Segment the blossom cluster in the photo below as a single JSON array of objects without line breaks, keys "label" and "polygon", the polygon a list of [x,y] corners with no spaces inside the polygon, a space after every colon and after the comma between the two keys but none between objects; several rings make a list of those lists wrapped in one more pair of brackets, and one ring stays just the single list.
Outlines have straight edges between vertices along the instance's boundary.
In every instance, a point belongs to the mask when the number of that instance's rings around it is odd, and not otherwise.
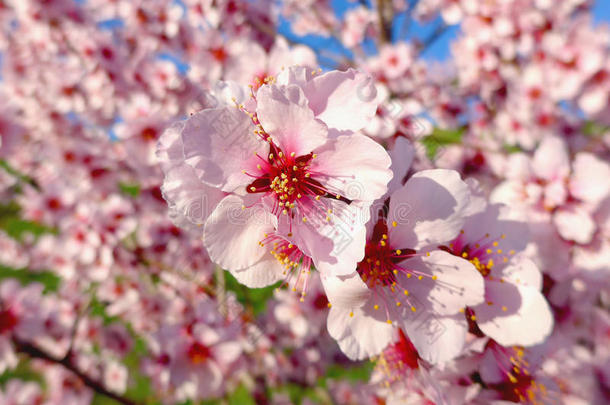
[{"label": "blossom cluster", "polygon": [[[347,1],[343,13],[329,0],[272,1],[224,0],[3,0],[0,9],[0,405],[257,403],[264,404],[604,404],[610,402],[610,39],[608,28],[592,21],[590,0],[494,0]],[[461,26],[446,62],[432,62],[424,55],[446,29]],[[405,34],[414,25],[433,27],[429,38]],[[332,52],[306,39],[313,36],[340,49]]]}]

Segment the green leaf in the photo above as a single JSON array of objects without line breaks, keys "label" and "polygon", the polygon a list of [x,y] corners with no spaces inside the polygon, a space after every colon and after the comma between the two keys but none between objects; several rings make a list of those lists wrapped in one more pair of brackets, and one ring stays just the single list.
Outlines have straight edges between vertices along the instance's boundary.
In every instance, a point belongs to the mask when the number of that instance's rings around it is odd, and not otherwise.
[{"label": "green leaf", "polygon": [[515,153],[522,152],[522,150],[519,146],[515,145],[513,145],[505,144],[503,147],[504,151],[510,154]]},{"label": "green leaf", "polygon": [[427,155],[430,159],[434,159],[440,149],[445,146],[453,144],[459,144],[465,131],[466,127],[462,127],[455,129],[447,129],[435,128],[431,134],[421,139],[420,141],[426,148]]},{"label": "green leaf", "polygon": [[35,282],[42,284],[45,288],[45,292],[56,291],[60,285],[61,279],[60,277],[53,273],[48,271],[31,271],[27,269],[14,269],[0,264],[0,280],[11,279],[15,279],[23,285],[26,285]]},{"label": "green leaf", "polygon": [[21,182],[27,183],[38,189],[39,187],[35,180],[28,176],[13,168],[6,160],[0,159],[0,167],[12,176],[16,178]]},{"label": "green leaf", "polygon": [[36,222],[24,220],[17,218],[5,218],[0,220],[0,229],[4,230],[11,238],[22,241],[26,235],[30,234],[37,238],[42,235],[48,233],[57,234],[56,230]]},{"label": "green leaf", "polygon": [[228,401],[229,405],[256,405],[255,401],[251,394],[245,386],[240,385],[235,391],[228,396]]},{"label": "green leaf", "polygon": [[247,308],[251,309],[255,316],[265,311],[268,300],[273,296],[273,292],[281,283],[280,281],[274,285],[262,288],[248,288],[239,283],[229,272],[225,271],[224,273],[225,277],[225,290],[234,292],[239,302]]},{"label": "green leaf", "polygon": [[31,234],[36,237],[46,233],[58,233],[55,229],[33,221],[24,220],[19,217],[21,209],[15,202],[11,201],[7,203],[0,203],[0,229],[7,233],[10,237],[20,241],[28,234]]},{"label": "green leaf", "polygon": [[352,366],[340,365],[336,364],[332,365],[327,369],[326,378],[354,381],[368,381],[374,368],[375,363],[371,361],[362,361],[364,362],[356,363]]},{"label": "green leaf", "polygon": [[583,134],[587,136],[596,137],[603,136],[605,133],[610,132],[610,127],[604,125],[593,121],[588,121],[583,125],[582,130]]},{"label": "green leaf", "polygon": [[4,373],[0,374],[0,386],[4,386],[9,380],[16,379],[23,381],[31,381],[35,382],[44,387],[44,378],[39,373],[35,371],[30,367],[29,360],[23,358],[17,365],[17,367],[11,370],[6,370]]},{"label": "green leaf", "polygon": [[138,197],[140,193],[141,189],[140,185],[136,184],[131,184],[122,182],[120,183],[119,184],[119,188],[122,193],[134,198]]}]

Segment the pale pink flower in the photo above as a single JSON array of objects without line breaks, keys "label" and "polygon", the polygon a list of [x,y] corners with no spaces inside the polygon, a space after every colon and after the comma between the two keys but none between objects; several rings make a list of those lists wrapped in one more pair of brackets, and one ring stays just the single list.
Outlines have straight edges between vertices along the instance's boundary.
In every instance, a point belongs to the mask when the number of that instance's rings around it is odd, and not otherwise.
[{"label": "pale pink flower", "polygon": [[237,82],[251,85],[256,89],[262,85],[268,77],[274,77],[280,73],[282,69],[296,65],[313,68],[317,65],[316,56],[314,52],[309,48],[303,45],[295,45],[290,47],[286,41],[280,37],[276,41],[268,54],[259,44],[248,41],[241,41],[231,44],[231,54],[235,55],[228,60],[224,76],[225,80],[231,80]]},{"label": "pale pink flower", "polygon": [[151,343],[156,360],[156,365],[153,361],[148,368],[162,382],[168,385],[167,389],[173,390],[177,398],[182,401],[189,399],[208,398],[221,394],[223,387],[223,374],[228,366],[237,360],[241,353],[241,345],[222,330],[218,331],[203,323],[198,323],[187,327],[182,327],[178,325],[166,325],[155,334],[154,339]]},{"label": "pale pink flower", "polygon": [[[362,257],[364,242],[364,224],[368,219],[368,210],[373,201],[384,194],[391,175],[389,157],[383,148],[367,137],[353,132],[362,128],[375,111],[374,88],[369,78],[356,71],[339,72],[335,71],[317,76],[304,68],[291,68],[283,71],[276,84],[263,85],[255,95],[255,113],[228,106],[205,110],[189,118],[181,132],[186,163],[192,167],[202,182],[230,194],[222,200],[207,220],[204,227],[204,242],[213,260],[223,267],[235,272],[243,271],[256,264],[267,267],[263,260],[274,259],[260,243],[274,242],[298,246],[297,257],[289,260],[299,264],[301,257],[309,257],[317,267],[324,263],[330,272],[349,272]],[[265,239],[274,234],[282,241]]]},{"label": "pale pink flower", "polygon": [[482,332],[504,346],[517,345],[529,346],[540,343],[551,333],[553,325],[553,315],[546,300],[540,291],[542,287],[542,276],[536,265],[523,254],[528,242],[528,228],[526,223],[511,218],[512,211],[507,206],[487,204],[476,189],[477,185],[471,183],[473,195],[479,194],[474,213],[467,217],[461,232],[445,249],[470,261],[482,275],[485,281],[485,301],[468,309],[466,316],[479,327]]},{"label": "pale pink flower", "polygon": [[610,166],[591,153],[579,152],[571,163],[565,142],[556,137],[547,137],[541,142],[531,160],[523,154],[512,155],[507,164],[507,180],[496,187],[491,196],[492,201],[513,204],[530,209],[533,219],[537,220],[549,216],[562,238],[585,245],[591,241],[596,230],[592,215],[599,205],[610,193]]},{"label": "pale pink flower", "polygon": [[7,405],[34,405],[41,404],[43,400],[43,393],[41,388],[37,383],[30,381],[26,382],[16,378],[10,378],[3,389],[0,389],[0,403]]},{"label": "pale pink flower", "polygon": [[341,348],[350,358],[361,359],[378,354],[392,340],[394,325],[403,328],[423,359],[433,363],[445,362],[458,355],[464,343],[467,329],[461,310],[468,306],[477,305],[483,301],[483,278],[469,262],[438,249],[458,235],[463,225],[470,198],[468,187],[456,172],[445,170],[429,170],[417,173],[390,197],[389,207],[378,207],[381,216],[372,220],[368,227],[365,257],[357,266],[354,273],[343,277],[325,276],[322,280],[331,305],[328,321],[329,332],[338,342]]},{"label": "pale pink flower", "polygon": [[125,392],[127,386],[128,376],[128,372],[126,367],[122,364],[116,361],[110,360],[105,364],[104,369],[103,381],[106,388],[113,392],[115,392],[120,394]]},{"label": "pale pink flower", "polygon": [[395,45],[385,45],[380,51],[379,57],[380,57],[383,69],[384,76],[390,79],[396,79],[401,77],[410,67],[413,62],[415,55],[413,47],[406,43],[401,42]]}]

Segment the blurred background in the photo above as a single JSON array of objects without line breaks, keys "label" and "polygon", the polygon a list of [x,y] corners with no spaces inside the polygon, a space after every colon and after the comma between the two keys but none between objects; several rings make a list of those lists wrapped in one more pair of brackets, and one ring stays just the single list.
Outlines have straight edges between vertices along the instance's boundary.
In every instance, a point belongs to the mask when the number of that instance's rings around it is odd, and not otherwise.
[{"label": "blurred background", "polygon": [[[327,301],[316,274],[310,278],[306,298],[278,286],[249,290],[210,261],[201,242],[196,212],[188,212],[193,222],[186,227],[171,215],[163,195],[174,192],[170,184],[161,192],[164,173],[155,153],[159,137],[170,124],[211,105],[225,87],[219,81],[255,84],[295,63],[324,70],[359,68],[376,79],[380,107],[365,133],[386,146],[403,136],[416,146],[415,168],[447,167],[480,181],[487,194],[508,176],[507,162],[513,153],[533,157],[542,138],[560,136],[571,156],[584,150],[607,162],[610,145],[610,55],[610,2],[579,0],[368,0],[356,1],[296,0],[0,0],[0,405],[55,404],[350,404],[385,403],[391,383],[377,361],[350,362],[326,332]],[[595,210],[595,239],[582,240],[555,232],[539,234],[539,251],[545,250],[545,295],[550,296],[560,336],[569,336],[571,352],[555,351],[559,370],[545,372],[571,404],[608,402],[610,389],[607,249],[610,227]],[[456,375],[429,377],[461,389],[494,390],[474,378],[465,382]],[[434,403],[434,395],[419,393],[418,398],[395,403]],[[574,365],[568,361],[581,355],[587,357]],[[530,399],[505,398],[526,404]]]}]

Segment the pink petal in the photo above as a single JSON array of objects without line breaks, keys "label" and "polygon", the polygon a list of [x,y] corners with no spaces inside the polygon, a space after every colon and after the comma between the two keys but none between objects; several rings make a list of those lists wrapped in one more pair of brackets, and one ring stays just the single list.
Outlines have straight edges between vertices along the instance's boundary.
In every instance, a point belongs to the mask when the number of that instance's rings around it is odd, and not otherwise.
[{"label": "pink petal", "polygon": [[436,169],[421,171],[412,176],[403,187],[393,194],[391,198],[388,216],[388,225],[396,221],[397,227],[389,226],[390,238],[393,244],[402,248],[412,248],[416,249],[430,245],[440,245],[453,239],[460,231],[464,223],[464,214],[469,202],[469,190],[467,184],[461,180],[458,172],[452,170]]},{"label": "pink petal", "polygon": [[576,242],[580,244],[587,244],[592,240],[596,227],[595,223],[591,217],[590,214],[580,207],[572,205],[572,206],[567,207],[557,210],[553,216],[553,220],[558,232],[562,238]]},{"label": "pink petal", "polygon": [[188,165],[183,164],[169,169],[164,179],[161,189],[164,198],[167,202],[169,207],[169,215],[173,222],[179,227],[193,231],[197,231],[205,222],[210,214],[224,197],[225,194],[217,188],[211,187],[203,183],[195,173],[195,169]]},{"label": "pink petal", "polygon": [[187,163],[195,168],[202,181],[211,186],[218,187],[225,191],[230,192],[251,182],[251,178],[241,171],[251,169],[254,164],[253,156],[255,152],[265,155],[268,148],[267,144],[259,139],[254,133],[255,128],[251,121],[250,117],[236,107],[222,107],[220,108],[203,110],[189,118],[182,133],[182,138],[184,145],[184,152]]},{"label": "pink petal", "polygon": [[353,311],[353,316],[350,316],[351,311],[340,308],[331,308],[328,315],[327,324],[329,334],[336,340],[344,354],[349,358],[353,360],[363,360],[379,354],[393,340],[393,326],[382,320],[376,318],[375,316],[379,311],[374,312],[370,311],[366,312],[359,308]]},{"label": "pink petal", "polygon": [[329,141],[325,147],[317,151],[317,158],[312,161],[312,171],[321,173],[327,180],[322,182],[328,189],[338,193],[351,200],[371,202],[383,196],[387,190],[387,185],[392,177],[392,173],[390,169],[391,159],[383,147],[371,139],[363,135],[345,135]]},{"label": "pink petal", "polygon": [[536,288],[522,285],[514,285],[510,283],[490,282],[487,287],[487,300],[493,304],[484,303],[474,308],[479,328],[487,335],[503,346],[510,346],[517,345],[530,346],[543,342],[552,331],[553,323],[553,315],[545,298]]},{"label": "pink petal", "polygon": [[248,203],[236,195],[230,195],[223,199],[209,217],[204,226],[204,244],[212,260],[225,269],[233,271],[245,269],[260,261],[267,252],[267,248],[260,247],[259,242],[264,239],[265,234],[273,232],[277,224],[277,218],[263,209],[258,205],[242,210],[242,206]]},{"label": "pink petal", "polygon": [[[483,278],[473,265],[466,260],[443,251],[437,250],[424,257],[415,257],[402,262],[401,267],[417,272],[416,276],[409,279],[402,285],[410,291],[416,302],[438,315],[452,315],[457,313],[463,308],[481,303],[484,299],[484,283]],[[417,274],[423,274],[423,279],[417,280]],[[419,311],[418,305],[413,304]],[[437,279],[432,279],[433,275]]]},{"label": "pink petal", "polygon": [[354,309],[364,306],[368,301],[371,296],[371,291],[361,279],[359,275],[355,271],[350,275],[341,277],[321,275],[321,280],[328,299],[333,306],[348,309]]},{"label": "pink petal", "polygon": [[461,354],[465,341],[468,328],[464,315],[460,314],[453,316],[439,316],[432,313],[420,315],[416,321],[406,322],[403,327],[416,349],[421,358],[433,364],[440,364],[445,363],[455,358]]},{"label": "pink petal", "polygon": [[548,136],[541,141],[536,151],[532,163],[534,173],[539,177],[546,180],[560,179],[566,177],[570,171],[570,161],[566,145],[561,139],[553,136]]},{"label": "pink petal", "polygon": [[279,263],[279,261],[268,252],[267,252],[260,261],[249,267],[239,270],[231,271],[231,274],[242,284],[250,288],[259,288],[271,285],[286,277],[285,273],[285,267]]},{"label": "pink petal", "polygon": [[323,121],[331,129],[357,131],[365,127],[374,116],[377,108],[376,91],[372,78],[365,74],[352,69],[345,72],[333,71],[315,77],[306,84],[304,88],[310,107],[314,112],[317,118]]},{"label": "pink petal", "polygon": [[325,125],[314,118],[314,113],[307,105],[307,100],[301,88],[295,85],[282,86],[270,85],[263,85],[257,93],[257,112],[258,118],[264,129],[282,149],[286,153],[295,152],[297,156],[308,154],[326,142],[328,131]]},{"label": "pink petal", "polygon": [[578,199],[595,204],[599,203],[610,194],[610,165],[591,154],[587,153],[578,153],[573,163],[573,173],[570,180],[569,187],[571,194]]}]

